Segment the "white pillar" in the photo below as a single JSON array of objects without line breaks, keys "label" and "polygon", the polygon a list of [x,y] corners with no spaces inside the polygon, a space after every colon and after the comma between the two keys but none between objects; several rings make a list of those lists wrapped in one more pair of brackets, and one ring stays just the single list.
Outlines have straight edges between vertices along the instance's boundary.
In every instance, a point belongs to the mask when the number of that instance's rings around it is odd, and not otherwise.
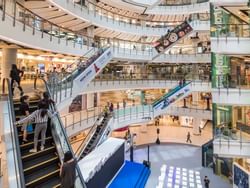
[{"label": "white pillar", "polygon": [[17,49],[13,48],[3,48],[2,53],[2,60],[1,69],[2,75],[1,73],[1,78],[9,78],[10,72],[12,65],[12,64],[16,64],[17,62]]},{"label": "white pillar", "polygon": [[94,106],[94,93],[91,93],[87,94],[87,109],[95,107]]},{"label": "white pillar", "polygon": [[193,118],[193,134],[195,135],[199,135],[200,134],[199,131],[199,127],[202,120],[203,119],[197,118]]},{"label": "white pillar", "polygon": [[94,26],[91,26],[87,28],[87,36],[89,37],[88,44],[90,46],[92,46],[92,44],[94,41]]},{"label": "white pillar", "polygon": [[192,105],[198,105],[199,97],[199,92],[192,92]]}]

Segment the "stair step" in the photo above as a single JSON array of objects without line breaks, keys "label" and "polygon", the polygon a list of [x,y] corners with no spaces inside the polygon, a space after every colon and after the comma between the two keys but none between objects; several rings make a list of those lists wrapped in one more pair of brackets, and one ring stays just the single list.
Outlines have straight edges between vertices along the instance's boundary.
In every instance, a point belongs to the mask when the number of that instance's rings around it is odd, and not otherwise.
[{"label": "stair step", "polygon": [[[24,144],[21,144],[20,147],[21,150],[30,149],[32,149],[34,145],[34,142],[32,138],[32,141],[28,142]],[[52,141],[52,136],[45,138],[45,143],[49,142],[52,143],[53,139]],[[41,141],[41,139],[37,141],[40,143]]]},{"label": "stair step", "polygon": [[36,172],[36,173],[31,174],[27,176],[25,176],[26,186],[27,188],[31,187],[35,187],[39,185],[39,187],[41,183],[46,183],[47,181],[48,180],[54,177],[59,177],[59,170],[60,172],[59,166],[58,166],[54,164],[37,171]]},{"label": "stair step", "polygon": [[28,168],[24,168],[24,175],[26,176],[32,173],[35,173],[40,170],[45,168],[50,165],[54,164],[58,164],[59,160],[58,156],[52,157],[54,156],[50,157],[50,159],[45,160],[44,158],[43,161],[39,161],[39,162],[34,164],[33,162],[34,165]]},{"label": "stair step", "polygon": [[52,146],[47,148],[45,147],[46,148],[42,151],[38,151],[35,153],[27,153],[27,154],[22,156],[23,163],[24,162],[28,160],[34,160],[32,159],[39,157],[37,156],[41,156],[49,153],[54,153],[56,150],[55,146]]}]

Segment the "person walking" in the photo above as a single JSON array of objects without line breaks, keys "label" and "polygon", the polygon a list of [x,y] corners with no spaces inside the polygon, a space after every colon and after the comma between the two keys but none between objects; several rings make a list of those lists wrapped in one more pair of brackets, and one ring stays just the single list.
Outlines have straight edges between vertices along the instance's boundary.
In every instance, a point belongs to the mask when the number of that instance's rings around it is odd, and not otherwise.
[{"label": "person walking", "polygon": [[209,185],[210,181],[206,175],[204,179],[205,188],[209,188]]},{"label": "person walking", "polygon": [[123,108],[126,108],[126,102],[124,98],[123,101]]},{"label": "person walking", "polygon": [[56,104],[55,103],[50,97],[48,92],[44,92],[43,95],[43,99],[40,100],[38,104],[38,107],[39,109],[44,107],[45,109],[49,109],[50,105]]},{"label": "person walking", "polygon": [[192,143],[191,139],[191,135],[190,132],[188,132],[187,137],[186,143],[187,142],[188,144],[188,142]]},{"label": "person walking", "polygon": [[67,151],[64,155],[63,165],[62,163],[60,170],[61,184],[61,188],[73,188],[75,187],[76,171],[77,160],[75,159],[70,151]]},{"label": "person walking", "polygon": [[32,120],[35,120],[36,126],[35,125],[34,138],[34,148],[29,151],[32,152],[37,152],[38,140],[38,138],[41,132],[41,146],[40,148],[42,152],[44,149],[46,132],[47,128],[47,122],[49,117],[52,119],[56,113],[52,114],[48,109],[46,109],[43,105],[42,108],[35,111],[28,116],[16,122],[15,124],[22,124],[30,122],[32,122]]},{"label": "person walking", "polygon": [[11,84],[12,95],[14,95],[14,92],[15,84],[17,84],[17,86],[20,91],[20,92],[21,97],[24,93],[22,88],[20,84],[21,78],[23,76],[24,72],[18,69],[16,65],[14,64],[12,64],[12,68],[10,72]]},{"label": "person walking", "polygon": [[[26,96],[22,96],[20,100],[21,104],[20,103],[19,109],[21,113],[22,117],[23,118],[29,115],[29,106],[28,102],[29,100],[29,96],[25,95]],[[23,130],[23,143],[28,142],[27,139],[27,125],[29,124],[25,123],[22,128]]]},{"label": "person walking", "polygon": [[112,102],[111,101],[109,108],[110,113],[112,113],[114,109],[114,106]]}]

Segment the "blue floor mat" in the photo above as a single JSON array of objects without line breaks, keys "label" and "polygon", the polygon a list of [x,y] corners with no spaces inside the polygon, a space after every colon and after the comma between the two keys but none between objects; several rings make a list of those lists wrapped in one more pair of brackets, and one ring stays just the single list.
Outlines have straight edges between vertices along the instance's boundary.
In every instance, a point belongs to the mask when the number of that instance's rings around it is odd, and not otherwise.
[{"label": "blue floor mat", "polygon": [[150,173],[150,170],[142,164],[126,161],[123,167],[115,178],[110,185],[109,188],[143,188],[145,185]]}]

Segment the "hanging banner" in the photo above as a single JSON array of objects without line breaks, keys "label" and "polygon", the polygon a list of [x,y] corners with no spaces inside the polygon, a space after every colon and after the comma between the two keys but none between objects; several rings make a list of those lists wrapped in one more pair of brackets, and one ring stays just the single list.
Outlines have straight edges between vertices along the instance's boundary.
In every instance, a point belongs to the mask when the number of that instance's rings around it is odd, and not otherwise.
[{"label": "hanging banner", "polygon": [[154,116],[156,116],[162,113],[162,110],[164,110],[170,105],[178,100],[183,98],[190,94],[191,92],[191,82],[182,87],[178,86],[172,90],[174,90],[174,92],[172,91],[171,93],[171,90],[169,95],[164,95],[166,96],[159,101],[154,104],[153,103]]},{"label": "hanging banner", "polygon": [[83,83],[86,87],[92,79],[107,65],[112,58],[112,53],[110,49],[110,48],[106,50],[105,51],[105,52],[87,68],[74,80],[74,83],[79,87],[83,87]]},{"label": "hanging banner", "polygon": [[166,51],[166,49],[174,43],[182,38],[193,30],[192,28],[186,20],[185,22],[184,22],[176,27],[168,33],[160,38],[159,40],[154,43],[153,44],[153,45],[159,54],[160,53]]}]

